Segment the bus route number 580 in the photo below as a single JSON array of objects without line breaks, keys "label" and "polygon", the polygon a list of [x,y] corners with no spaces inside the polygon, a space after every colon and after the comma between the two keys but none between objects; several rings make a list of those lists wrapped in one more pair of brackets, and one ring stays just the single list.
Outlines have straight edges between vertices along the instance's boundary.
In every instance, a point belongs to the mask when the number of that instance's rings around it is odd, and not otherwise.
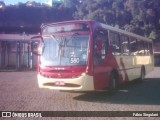
[{"label": "bus route number 580", "polygon": [[78,64],[79,62],[79,57],[71,57],[70,60],[70,64]]}]

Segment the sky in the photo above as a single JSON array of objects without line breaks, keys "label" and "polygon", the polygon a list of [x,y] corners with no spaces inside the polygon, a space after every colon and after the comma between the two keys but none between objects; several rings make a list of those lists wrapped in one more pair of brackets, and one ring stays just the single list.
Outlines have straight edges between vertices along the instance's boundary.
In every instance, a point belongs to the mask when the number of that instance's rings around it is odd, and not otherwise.
[{"label": "sky", "polygon": [[11,5],[9,4],[13,5],[18,3],[19,2],[25,3],[25,2],[29,1],[33,1],[42,3],[46,3],[51,0],[1,0],[0,1],[2,1],[6,4],[4,5]]}]

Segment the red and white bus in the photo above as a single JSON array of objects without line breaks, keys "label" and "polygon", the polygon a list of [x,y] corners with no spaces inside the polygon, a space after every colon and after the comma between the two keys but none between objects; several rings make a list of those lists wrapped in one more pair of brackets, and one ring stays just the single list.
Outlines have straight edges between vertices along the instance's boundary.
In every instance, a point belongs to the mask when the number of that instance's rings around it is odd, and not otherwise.
[{"label": "red and white bus", "polygon": [[41,26],[41,41],[38,50],[40,54],[38,61],[38,83],[40,88],[45,88],[63,90],[83,91],[87,91],[115,89],[119,84],[133,80],[139,78],[142,80],[144,79],[145,75],[153,69],[153,59],[152,40],[143,37],[138,35],[121,30],[117,28],[106,25],[95,21],[89,20],[77,20],[71,21],[62,22],[47,24]]}]

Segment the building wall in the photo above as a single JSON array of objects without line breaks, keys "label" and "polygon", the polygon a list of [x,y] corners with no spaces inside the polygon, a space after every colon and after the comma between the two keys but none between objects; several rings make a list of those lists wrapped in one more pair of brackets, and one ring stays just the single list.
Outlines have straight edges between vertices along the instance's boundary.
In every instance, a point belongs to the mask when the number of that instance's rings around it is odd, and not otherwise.
[{"label": "building wall", "polygon": [[31,35],[25,36],[13,34],[0,34],[0,70],[5,69],[14,69],[18,70],[27,69],[31,69],[36,68],[37,64],[37,56],[32,54],[31,49],[31,42],[36,41],[38,40],[33,40],[30,38],[36,35]]}]

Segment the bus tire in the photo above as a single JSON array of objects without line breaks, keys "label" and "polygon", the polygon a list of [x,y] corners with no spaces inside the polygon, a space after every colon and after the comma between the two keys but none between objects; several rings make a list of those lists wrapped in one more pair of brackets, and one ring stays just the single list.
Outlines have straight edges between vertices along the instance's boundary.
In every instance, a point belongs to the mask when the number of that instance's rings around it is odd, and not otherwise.
[{"label": "bus tire", "polygon": [[139,80],[140,82],[144,82],[143,81],[145,77],[145,67],[143,66],[142,65],[141,72]]},{"label": "bus tire", "polygon": [[109,80],[109,90],[108,88],[109,92],[110,93],[112,94],[116,92],[118,84],[118,78],[117,74],[113,72],[114,73],[111,73]]}]

